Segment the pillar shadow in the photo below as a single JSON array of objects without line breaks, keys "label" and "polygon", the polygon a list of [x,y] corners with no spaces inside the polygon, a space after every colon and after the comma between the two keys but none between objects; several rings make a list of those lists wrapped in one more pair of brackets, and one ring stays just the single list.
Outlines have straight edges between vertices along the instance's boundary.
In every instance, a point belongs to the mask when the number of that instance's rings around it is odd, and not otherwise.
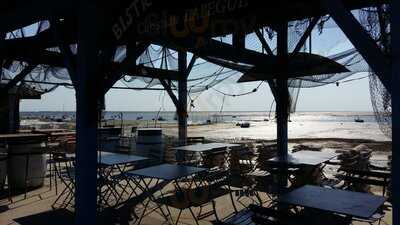
[{"label": "pillar shadow", "polygon": [[21,225],[73,225],[74,223],[74,218],[73,213],[65,209],[59,209],[55,210],[52,210],[24,217],[22,217],[14,219],[15,222]]}]

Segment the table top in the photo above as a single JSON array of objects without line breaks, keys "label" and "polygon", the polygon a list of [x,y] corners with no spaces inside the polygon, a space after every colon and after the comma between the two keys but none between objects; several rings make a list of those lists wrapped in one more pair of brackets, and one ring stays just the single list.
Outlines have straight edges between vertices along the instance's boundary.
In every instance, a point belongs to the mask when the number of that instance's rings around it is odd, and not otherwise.
[{"label": "table top", "polygon": [[[149,159],[148,158],[140,156],[134,155],[123,154],[108,152],[102,152],[104,151],[100,152],[100,158],[101,162],[100,163],[104,165],[110,166],[124,164],[133,163],[145,160]],[[68,157],[75,157],[75,154],[67,154]]]},{"label": "table top", "polygon": [[200,143],[201,144],[196,144],[192,145],[182,146],[173,148],[171,149],[183,151],[202,152],[210,151],[218,149],[226,149],[230,147],[233,147],[240,146],[239,144],[221,143],[208,143],[204,144]]},{"label": "table top", "polygon": [[115,165],[131,163],[147,160],[148,158],[140,156],[134,155],[123,154],[107,152],[101,152],[100,154],[101,164],[108,165],[110,166]]},{"label": "table top", "polygon": [[132,171],[131,171],[127,173],[133,176],[136,176],[166,180],[174,180],[192,175],[207,171],[207,169],[203,168],[186,166],[182,165],[166,164],[160,164],[162,165],[158,165],[145,168]]},{"label": "table top", "polygon": [[49,134],[53,137],[58,136],[75,136],[76,134],[76,132],[72,131],[68,131],[64,132],[53,132]]},{"label": "table top", "polygon": [[278,157],[275,157],[268,160],[269,162],[283,163],[295,165],[308,165],[315,166],[330,160],[338,155],[337,153],[327,152],[307,151],[300,151],[293,153],[289,153],[288,156],[286,160],[282,160]]},{"label": "table top", "polygon": [[371,218],[373,214],[377,211],[379,207],[383,205],[386,200],[384,197],[372,195],[372,194],[325,188],[310,185],[306,185],[291,192],[281,196],[276,201],[287,204],[311,208],[360,218],[366,219]]},{"label": "table top", "polygon": [[25,133],[15,133],[13,134],[0,134],[0,142],[4,142],[10,144],[15,144],[34,143],[39,143],[43,142],[47,140],[47,135],[43,134]]}]

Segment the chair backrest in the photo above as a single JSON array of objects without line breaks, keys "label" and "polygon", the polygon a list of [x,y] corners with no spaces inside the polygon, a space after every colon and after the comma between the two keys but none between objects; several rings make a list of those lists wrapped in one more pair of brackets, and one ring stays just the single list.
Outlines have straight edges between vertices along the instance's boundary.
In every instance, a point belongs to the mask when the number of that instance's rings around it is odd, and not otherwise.
[{"label": "chair backrest", "polygon": [[229,176],[230,172],[227,170],[216,170],[206,173],[208,174],[204,177],[204,181],[206,181],[208,186],[211,187],[219,187],[230,184],[229,183]]},{"label": "chair backrest", "polygon": [[70,181],[74,181],[75,179],[75,159],[71,157],[69,157],[64,153],[53,153],[53,159],[55,163],[56,174],[57,174],[59,178],[63,181],[69,180]]}]

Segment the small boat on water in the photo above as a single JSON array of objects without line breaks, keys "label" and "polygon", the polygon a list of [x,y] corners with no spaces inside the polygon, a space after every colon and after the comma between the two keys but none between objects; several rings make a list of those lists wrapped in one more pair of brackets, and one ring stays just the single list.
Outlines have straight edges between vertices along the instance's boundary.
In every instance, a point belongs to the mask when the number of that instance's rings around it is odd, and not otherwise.
[{"label": "small boat on water", "polygon": [[157,120],[160,121],[166,121],[166,119],[160,116],[160,118],[159,116]]},{"label": "small boat on water", "polygon": [[362,123],[365,121],[358,116],[353,120],[358,123]]},{"label": "small boat on water", "polygon": [[241,123],[240,127],[243,128],[249,128],[250,127],[250,123],[248,122],[245,122]]},{"label": "small boat on water", "polygon": [[235,124],[237,125],[235,126],[238,126],[242,128],[249,128],[250,127],[250,123],[248,122],[239,122]]},{"label": "small boat on water", "polygon": [[136,120],[140,120],[143,119],[143,116],[137,116]]}]

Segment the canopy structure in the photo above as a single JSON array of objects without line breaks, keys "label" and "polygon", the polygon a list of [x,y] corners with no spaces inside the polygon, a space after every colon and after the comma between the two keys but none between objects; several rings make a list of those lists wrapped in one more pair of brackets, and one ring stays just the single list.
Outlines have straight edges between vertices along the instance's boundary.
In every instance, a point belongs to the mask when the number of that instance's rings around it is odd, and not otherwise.
[{"label": "canopy structure", "polygon": [[[395,116],[399,100],[395,98],[397,91],[392,80],[393,67],[398,68],[398,47],[389,58],[381,45],[396,43],[396,34],[392,41],[374,40],[369,28],[370,21],[357,20],[350,11],[365,8],[384,9],[393,2],[381,0],[292,0],[263,2],[242,0],[162,1],[157,0],[129,1],[52,1],[48,0],[32,1],[17,1],[5,0],[0,9],[0,60],[2,67],[1,81],[9,87],[23,83],[32,89],[47,93],[65,82],[75,88],[77,105],[77,143],[76,166],[78,171],[76,179],[76,224],[89,224],[96,220],[96,160],[98,107],[106,92],[117,83],[133,88],[151,88],[158,85],[167,91],[176,106],[179,118],[179,136],[182,141],[186,140],[187,97],[192,93],[198,93],[227,80],[244,81],[260,80],[267,81],[276,100],[278,152],[282,158],[287,156],[287,121],[288,113],[295,102],[300,87],[311,87],[337,81],[358,72],[373,71],[377,85],[370,84],[374,87],[392,96],[393,112]],[[347,37],[354,47],[334,54],[318,54],[306,51],[307,41],[315,28],[321,29],[328,20],[326,15],[330,16]],[[398,7],[391,7],[391,14],[396,16],[389,29],[385,23],[379,28],[395,32],[398,24]],[[393,151],[393,177],[399,173],[399,156]],[[399,221],[398,197],[394,197],[394,221]],[[399,182],[394,179],[393,190],[399,189]],[[393,134],[395,140],[398,128],[394,125]],[[393,149],[400,145],[394,141]],[[257,40],[257,45],[247,46]],[[375,103],[377,111],[382,108]],[[308,43],[308,50],[312,49]]]}]

